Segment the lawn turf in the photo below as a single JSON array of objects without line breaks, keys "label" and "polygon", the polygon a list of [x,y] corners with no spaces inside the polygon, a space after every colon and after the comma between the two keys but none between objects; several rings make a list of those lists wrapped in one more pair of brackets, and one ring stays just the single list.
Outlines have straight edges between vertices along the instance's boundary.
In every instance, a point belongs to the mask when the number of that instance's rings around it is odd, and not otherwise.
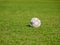
[{"label": "lawn turf", "polygon": [[[60,1],[58,0],[0,0],[0,45],[60,45]],[[37,28],[33,28],[29,26],[30,20],[31,18],[35,17],[36,17],[40,19],[42,24],[41,25],[41,26]]]}]

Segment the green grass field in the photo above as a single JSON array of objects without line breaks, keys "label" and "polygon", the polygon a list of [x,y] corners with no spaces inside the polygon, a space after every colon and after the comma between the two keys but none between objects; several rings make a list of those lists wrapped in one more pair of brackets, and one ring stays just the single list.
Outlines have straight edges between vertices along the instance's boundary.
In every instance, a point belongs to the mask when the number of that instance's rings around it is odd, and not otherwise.
[{"label": "green grass field", "polygon": [[[0,45],[60,45],[60,0],[0,0]],[[34,18],[32,17],[36,17],[40,19],[42,24],[41,23],[41,27],[35,28],[33,28],[28,26],[31,18]]]}]

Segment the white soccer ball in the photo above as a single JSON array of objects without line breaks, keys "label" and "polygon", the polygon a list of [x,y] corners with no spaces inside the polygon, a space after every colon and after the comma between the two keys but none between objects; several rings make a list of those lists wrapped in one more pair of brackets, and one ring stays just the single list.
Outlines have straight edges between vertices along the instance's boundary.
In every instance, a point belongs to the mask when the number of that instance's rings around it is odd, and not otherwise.
[{"label": "white soccer ball", "polygon": [[32,18],[30,22],[30,26],[34,27],[38,27],[41,26],[41,21],[37,18]]}]

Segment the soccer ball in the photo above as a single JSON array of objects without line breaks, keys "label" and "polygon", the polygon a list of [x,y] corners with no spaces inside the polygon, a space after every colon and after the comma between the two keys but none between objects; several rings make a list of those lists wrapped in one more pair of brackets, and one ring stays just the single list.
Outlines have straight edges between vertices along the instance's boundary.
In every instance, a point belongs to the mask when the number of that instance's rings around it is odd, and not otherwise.
[{"label": "soccer ball", "polygon": [[30,22],[30,26],[34,27],[38,27],[41,26],[41,21],[37,18],[32,18]]}]

